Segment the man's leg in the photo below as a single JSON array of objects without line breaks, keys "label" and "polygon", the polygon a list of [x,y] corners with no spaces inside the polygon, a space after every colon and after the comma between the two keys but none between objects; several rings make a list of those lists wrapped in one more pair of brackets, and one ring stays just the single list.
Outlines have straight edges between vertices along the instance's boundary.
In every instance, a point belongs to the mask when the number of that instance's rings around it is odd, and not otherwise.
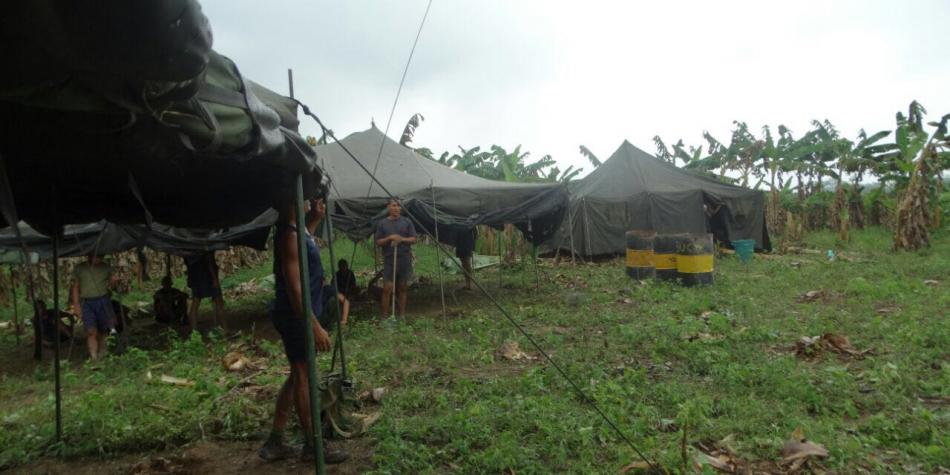
[{"label": "man's leg", "polygon": [[465,272],[465,290],[472,290],[472,279],[471,277],[473,273],[472,262],[472,256],[468,256],[461,259],[462,266]]},{"label": "man's leg", "polygon": [[399,313],[400,318],[404,318],[407,303],[408,285],[407,279],[399,281],[396,286],[397,290]]},{"label": "man's leg", "polygon": [[[294,396],[299,422],[304,434],[305,440],[301,455],[302,460],[311,460],[313,453],[313,431],[310,406],[307,363],[303,361],[291,363],[291,373],[294,377]],[[331,449],[325,439],[323,443],[324,463],[333,464],[343,462],[349,457],[345,451]]]},{"label": "man's leg", "polygon": [[99,347],[98,340],[98,331],[94,328],[88,328],[87,326],[86,331],[87,348],[90,356],[90,359],[94,360],[98,360],[98,351]]},{"label": "man's leg", "polygon": [[104,331],[100,329],[97,333],[98,354],[98,358],[101,358],[105,356],[107,352],[107,338],[109,335],[109,331]]},{"label": "man's leg", "polygon": [[291,410],[294,404],[294,393],[293,391],[295,378],[293,370],[281,387],[277,396],[274,418],[271,434],[265,444],[259,451],[259,456],[266,461],[275,461],[291,457],[295,455],[295,451],[285,443],[284,436],[284,432],[288,423]]},{"label": "man's leg", "polygon": [[188,315],[189,329],[189,333],[197,330],[197,317],[199,306],[200,306],[201,298],[193,297],[192,300]]},{"label": "man's leg", "polygon": [[214,311],[216,324],[220,325],[222,329],[226,332],[228,332],[228,326],[226,321],[224,317],[224,304],[222,295],[221,295],[220,291],[213,297]]},{"label": "man's leg", "polygon": [[391,310],[392,294],[394,285],[392,281],[384,281],[382,293],[381,303],[382,315],[384,317],[390,315]]},{"label": "man's leg", "polygon": [[350,301],[342,293],[337,295],[340,305],[340,309],[342,314],[341,319],[341,325],[345,325],[347,324],[350,306]]}]

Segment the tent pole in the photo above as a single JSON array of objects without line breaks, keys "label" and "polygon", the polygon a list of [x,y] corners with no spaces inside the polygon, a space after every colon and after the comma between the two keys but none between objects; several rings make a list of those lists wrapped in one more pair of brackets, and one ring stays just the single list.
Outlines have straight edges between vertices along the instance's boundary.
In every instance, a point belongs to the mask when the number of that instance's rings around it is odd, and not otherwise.
[{"label": "tent pole", "polygon": [[[324,467],[322,429],[320,414],[320,395],[317,382],[317,367],[314,337],[310,327],[313,323],[310,318],[311,308],[311,302],[310,283],[305,230],[307,230],[304,213],[303,174],[298,173],[296,179],[295,202],[296,226],[297,230],[298,260],[301,282],[302,314],[302,328],[305,338],[307,353],[308,381],[311,415],[312,433],[308,435],[314,452],[315,470],[316,475],[324,475]],[[292,69],[287,69],[290,98],[294,98],[293,74]]]},{"label": "tent pole", "polygon": [[[320,416],[320,396],[317,380],[317,365],[313,332],[309,330],[313,323],[310,317],[311,309],[311,294],[305,230],[306,226],[304,213],[303,180],[302,174],[298,174],[296,181],[295,210],[297,225],[298,264],[300,271],[302,302],[301,307],[303,313],[301,323],[306,342],[307,351],[308,381],[310,401],[312,433],[304,435],[311,438],[310,442],[313,449],[316,462],[316,471],[317,475],[323,475],[324,469],[322,434],[322,428]],[[291,74],[289,69],[287,74]]]},{"label": "tent pole", "polygon": [[569,223],[569,231],[571,250],[571,262],[572,266],[576,265],[575,256],[576,253],[575,248],[574,236],[573,213],[569,204],[567,212]]},{"label": "tent pole", "polygon": [[17,346],[20,344],[20,331],[17,305],[18,307],[16,288],[16,281],[14,275],[14,268],[12,264],[10,267],[10,280],[11,284],[12,300],[14,319],[14,326],[15,342]]},{"label": "tent pole", "polygon": [[[336,332],[336,347],[334,350],[334,355],[339,351],[341,366],[342,379],[347,380],[347,373],[345,355],[343,346],[342,329],[342,312],[338,296],[336,296],[341,294],[339,281],[334,280],[334,289],[337,294],[331,299],[336,311],[336,314],[338,318]],[[336,264],[333,239],[333,230],[331,213],[327,212],[325,218],[325,228],[327,232],[327,238],[329,251],[331,275],[336,278]]]},{"label": "tent pole", "polygon": [[[439,261],[439,252],[436,252],[435,256],[437,261],[436,263],[439,273],[441,302],[443,325],[446,321],[446,310],[444,286],[444,280],[442,267]],[[439,238],[439,233],[438,212],[436,206],[433,182],[430,178],[430,190],[432,201],[433,218],[434,222],[436,246],[440,248],[441,244]]]},{"label": "tent pole", "polygon": [[[531,255],[534,263],[534,267],[536,280],[536,290],[540,290],[540,282],[539,265],[537,251],[537,246],[532,239],[531,246]],[[529,218],[528,225],[529,233],[533,235],[532,222]]]},{"label": "tent pole", "polygon": [[[62,441],[62,399],[60,369],[60,340],[58,333],[54,339],[54,369],[55,391],[56,442]],[[59,243],[59,229],[54,233],[53,240],[53,311],[58,326],[58,321],[60,309],[59,292],[59,251],[58,247]]]},{"label": "tent pole", "polygon": [[592,256],[591,239],[590,240],[589,223],[588,208],[586,204],[586,198],[582,198],[582,200],[584,211],[584,227],[586,244],[587,250],[587,254],[589,258]]}]

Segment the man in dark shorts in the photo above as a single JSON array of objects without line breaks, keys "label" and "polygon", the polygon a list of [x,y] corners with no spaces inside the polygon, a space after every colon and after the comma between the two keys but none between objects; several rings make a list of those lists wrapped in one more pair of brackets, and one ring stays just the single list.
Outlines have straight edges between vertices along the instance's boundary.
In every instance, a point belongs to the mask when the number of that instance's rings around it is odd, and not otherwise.
[{"label": "man in dark shorts", "polygon": [[96,360],[105,355],[106,351],[106,337],[115,330],[116,320],[112,305],[110,293],[110,286],[116,282],[112,267],[104,263],[98,255],[90,254],[87,262],[76,265],[73,273],[74,279],[71,289],[71,298],[74,315],[80,315],[87,337],[87,346],[91,360]]},{"label": "man in dark shorts", "polygon": [[472,261],[477,234],[475,227],[465,230],[458,233],[456,240],[456,257],[460,259],[463,270],[464,268],[465,285],[462,290],[472,291],[472,277],[473,272]]},{"label": "man in dark shorts", "polygon": [[153,307],[156,320],[161,323],[178,325],[187,323],[187,293],[173,287],[171,277],[166,275],[162,281],[162,288],[155,292],[153,296]]},{"label": "man in dark shorts", "polygon": [[[311,308],[303,310],[296,221],[292,195],[278,198],[277,205],[279,216],[275,234],[274,254],[275,298],[271,319],[281,337],[290,367],[290,374],[278,393],[274,418],[271,434],[259,452],[260,457],[270,462],[293,456],[298,452],[285,443],[284,434],[292,406],[296,409],[300,425],[304,432],[306,442],[300,453],[302,459],[309,460],[313,453],[312,445],[313,431],[310,409],[306,343],[306,330],[313,333],[316,351],[328,351],[332,348],[329,334],[316,320],[322,309],[323,270],[319,250],[314,240],[307,236],[306,243],[311,295]],[[347,459],[347,454],[339,450],[332,450],[324,440],[324,459],[326,463],[339,463]],[[326,205],[319,199],[316,212],[322,220]]]},{"label": "man in dark shorts", "polygon": [[192,294],[192,301],[188,316],[189,326],[188,332],[197,330],[197,316],[201,300],[205,298],[211,298],[213,302],[215,324],[219,324],[225,332],[229,330],[223,314],[224,303],[221,291],[217,265],[213,251],[185,257],[185,261],[187,273],[187,282]]},{"label": "man in dark shorts", "polygon": [[390,198],[387,207],[388,215],[377,223],[375,235],[375,241],[378,246],[382,247],[384,267],[383,276],[384,283],[381,302],[382,313],[383,317],[389,314],[391,298],[394,287],[398,297],[399,316],[404,317],[407,300],[407,293],[408,281],[412,274],[411,247],[416,241],[416,231],[412,222],[408,219],[401,216],[401,206],[397,198]]}]

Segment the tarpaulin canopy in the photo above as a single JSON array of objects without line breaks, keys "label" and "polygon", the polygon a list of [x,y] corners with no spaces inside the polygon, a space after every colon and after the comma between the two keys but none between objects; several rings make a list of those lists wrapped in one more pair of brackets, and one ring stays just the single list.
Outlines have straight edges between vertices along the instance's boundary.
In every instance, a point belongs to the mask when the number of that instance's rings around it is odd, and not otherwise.
[{"label": "tarpaulin canopy", "polygon": [[[181,256],[215,250],[222,250],[239,245],[260,250],[266,249],[270,228],[276,220],[276,212],[270,210],[249,223],[216,231],[188,230],[155,223],[150,227],[136,224],[117,224],[104,221],[79,225],[65,225],[59,244],[59,257],[77,257],[91,254],[106,255],[142,247],[146,247],[162,252]],[[13,258],[26,247],[27,252],[34,254],[40,259],[52,258],[52,239],[21,221],[19,229],[23,244],[11,227],[0,229],[0,253],[8,254]],[[21,261],[18,257],[11,262]]]},{"label": "tarpaulin canopy", "polygon": [[771,249],[765,222],[764,193],[728,184],[695,174],[658,159],[625,141],[606,161],[586,177],[578,181],[572,191],[569,216],[565,217],[557,232],[545,245],[553,249],[572,250],[581,255],[601,255],[622,253],[626,249],[625,232],[632,230],[655,231],[659,233],[712,232],[720,240],[754,239],[758,249]]},{"label": "tarpaulin canopy", "polygon": [[[436,219],[439,224],[439,240],[455,245],[455,233],[481,224],[495,226],[514,223],[532,242],[539,243],[549,238],[558,226],[567,207],[568,197],[565,187],[558,184],[534,184],[494,181],[471,175],[435,162],[392,140],[374,127],[367,130],[349,135],[340,142],[371,172],[376,169],[376,176],[387,190],[401,199],[404,207],[431,232]],[[337,143],[316,147],[319,164],[331,181],[330,194],[334,223],[355,239],[364,238],[372,232],[376,220],[383,216],[388,196]],[[381,145],[382,153],[376,167]]]},{"label": "tarpaulin canopy", "polygon": [[9,224],[11,199],[20,218],[49,235],[60,225],[90,223],[105,219],[115,223],[144,223],[153,221],[179,227],[212,229],[249,223],[269,208],[275,191],[288,188],[296,173],[306,173],[315,182],[315,154],[296,132],[295,103],[245,79],[233,62],[211,50],[211,30],[196,0],[75,2],[42,0],[6,4],[0,20],[0,47],[4,52],[5,73],[0,78],[0,154],[11,190],[0,190],[0,202],[4,211],[1,224]]}]

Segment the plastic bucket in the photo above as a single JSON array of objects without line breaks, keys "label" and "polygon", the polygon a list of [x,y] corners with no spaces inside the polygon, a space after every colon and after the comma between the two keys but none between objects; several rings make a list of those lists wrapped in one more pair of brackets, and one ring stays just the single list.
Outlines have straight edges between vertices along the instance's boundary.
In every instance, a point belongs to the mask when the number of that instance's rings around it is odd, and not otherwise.
[{"label": "plastic bucket", "polygon": [[742,263],[748,263],[753,259],[754,253],[755,240],[749,239],[744,239],[740,240],[733,240],[731,243],[737,255]]},{"label": "plastic bucket", "polygon": [[626,272],[632,279],[637,280],[653,279],[655,274],[654,265],[654,244],[655,232],[647,231],[628,231],[626,234]]}]

